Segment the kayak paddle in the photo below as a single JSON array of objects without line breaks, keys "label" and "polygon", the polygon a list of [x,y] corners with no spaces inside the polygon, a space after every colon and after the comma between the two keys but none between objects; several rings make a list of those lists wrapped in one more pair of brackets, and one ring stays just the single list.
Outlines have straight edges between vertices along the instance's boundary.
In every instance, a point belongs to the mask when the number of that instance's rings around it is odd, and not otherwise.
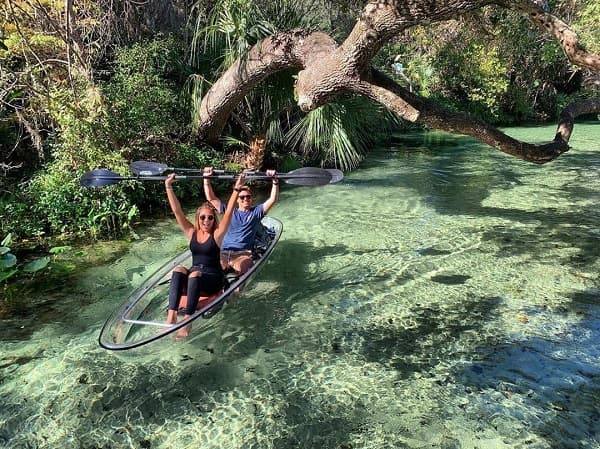
[{"label": "kayak paddle", "polygon": [[[135,175],[146,176],[157,176],[162,175],[167,172],[201,172],[204,170],[202,169],[170,167],[166,164],[141,160],[143,161],[134,161],[129,166],[131,170]],[[331,179],[328,183],[337,183],[343,179],[343,173],[337,169],[323,169],[331,173]],[[237,172],[213,169],[213,173],[218,174],[235,174]],[[255,171],[247,171],[246,174],[249,175],[266,176],[266,173]],[[279,174],[278,177],[282,177]]]},{"label": "kayak paddle", "polygon": [[[277,173],[276,178],[282,180],[288,184],[306,186],[317,186],[329,184],[332,178],[332,174],[328,171],[324,169],[312,167],[304,167],[285,173]],[[155,181],[165,180],[167,176],[123,176],[113,171],[105,169],[96,169],[85,173],[81,178],[80,182],[82,186],[89,187],[101,187],[116,184],[122,181],[129,180],[146,181],[150,180]],[[261,173],[251,173],[246,175],[246,179],[256,179],[269,180],[274,178]],[[207,177],[214,179],[225,179],[232,180],[238,176],[234,174],[218,174]],[[201,179],[206,176],[201,175],[177,175],[175,179]]]}]

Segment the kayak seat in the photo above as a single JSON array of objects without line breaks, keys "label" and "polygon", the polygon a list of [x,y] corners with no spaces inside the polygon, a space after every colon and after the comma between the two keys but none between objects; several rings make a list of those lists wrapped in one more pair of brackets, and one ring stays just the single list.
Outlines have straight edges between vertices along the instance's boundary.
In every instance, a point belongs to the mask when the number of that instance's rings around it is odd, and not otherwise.
[{"label": "kayak seat", "polygon": [[254,261],[255,260],[259,259],[266,251],[275,235],[276,235],[275,230],[268,228],[260,223],[256,233],[255,242],[252,252]]},{"label": "kayak seat", "polygon": [[232,269],[229,269],[229,270],[225,272],[225,284],[224,289],[226,290],[233,283],[239,278],[239,274]]}]

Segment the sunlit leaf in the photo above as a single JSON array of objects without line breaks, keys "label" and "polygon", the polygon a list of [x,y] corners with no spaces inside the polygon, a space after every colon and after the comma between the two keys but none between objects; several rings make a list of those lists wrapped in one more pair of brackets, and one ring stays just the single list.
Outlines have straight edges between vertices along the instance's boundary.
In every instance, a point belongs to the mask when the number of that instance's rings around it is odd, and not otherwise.
[{"label": "sunlit leaf", "polygon": [[0,246],[6,246],[10,245],[10,244],[12,240],[12,233],[9,233],[3,240],[0,244]]},{"label": "sunlit leaf", "polygon": [[137,214],[138,213],[138,209],[136,205],[133,205],[130,209],[128,213],[127,217],[129,221],[133,219]]},{"label": "sunlit leaf", "polygon": [[73,248],[70,246],[61,246],[59,247],[54,247],[49,250],[50,253],[53,254],[61,254],[69,251]]}]

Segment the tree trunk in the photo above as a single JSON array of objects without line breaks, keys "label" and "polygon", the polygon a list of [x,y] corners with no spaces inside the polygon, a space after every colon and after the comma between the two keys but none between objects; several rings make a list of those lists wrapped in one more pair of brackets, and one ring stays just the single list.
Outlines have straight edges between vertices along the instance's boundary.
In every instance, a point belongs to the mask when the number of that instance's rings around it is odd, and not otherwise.
[{"label": "tree trunk", "polygon": [[264,162],[266,142],[266,138],[264,134],[256,136],[251,141],[249,150],[246,155],[244,162],[244,168],[249,170],[258,171],[262,168]]}]

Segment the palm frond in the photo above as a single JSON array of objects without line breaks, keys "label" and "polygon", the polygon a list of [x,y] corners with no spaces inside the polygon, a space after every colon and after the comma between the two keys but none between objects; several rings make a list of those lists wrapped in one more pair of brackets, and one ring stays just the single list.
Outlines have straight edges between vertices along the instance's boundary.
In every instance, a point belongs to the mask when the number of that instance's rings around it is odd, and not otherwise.
[{"label": "palm frond", "polygon": [[225,148],[229,148],[240,147],[247,148],[249,147],[248,143],[245,142],[232,136],[224,136],[222,140],[223,146]]},{"label": "palm frond", "polygon": [[190,102],[190,107],[192,122],[192,128],[193,132],[197,132],[199,123],[198,121],[200,116],[200,107],[202,99],[212,83],[210,83],[202,74],[194,74],[189,76],[185,84],[185,88],[188,93],[188,97]]},{"label": "palm frond", "polygon": [[334,103],[330,103],[310,112],[297,123],[286,136],[286,143],[299,151],[309,159],[316,160],[322,165],[332,165],[343,170],[350,170],[357,167],[373,144],[383,134],[389,133],[396,120],[392,115],[386,114],[385,109],[361,97],[341,97]]}]

